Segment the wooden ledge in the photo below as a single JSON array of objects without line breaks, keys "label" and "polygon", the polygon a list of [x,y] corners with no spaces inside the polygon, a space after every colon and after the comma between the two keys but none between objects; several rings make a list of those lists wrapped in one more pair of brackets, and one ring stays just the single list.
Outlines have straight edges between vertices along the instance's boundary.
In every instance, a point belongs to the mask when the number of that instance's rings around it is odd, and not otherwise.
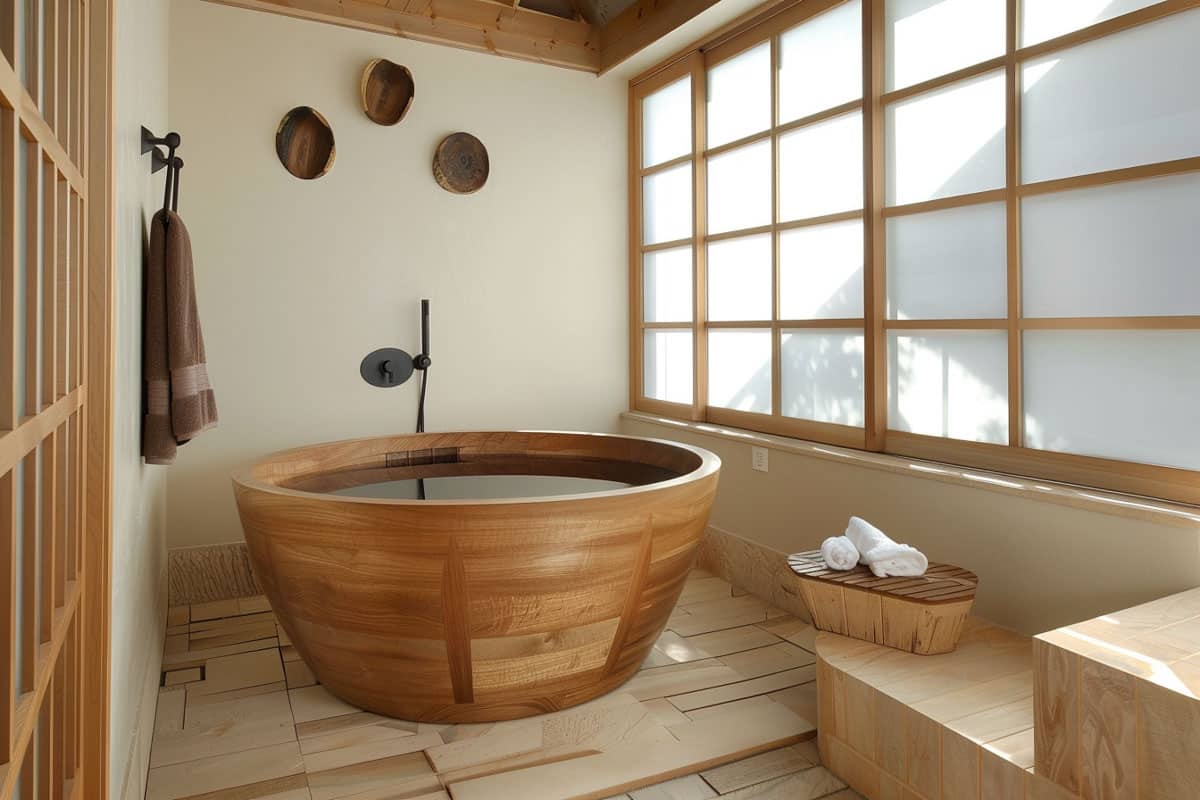
[{"label": "wooden ledge", "polygon": [[958,649],[946,655],[922,656],[825,632],[817,636],[819,719],[819,741],[824,761],[832,771],[868,798],[899,797],[905,789],[919,797],[964,800],[1022,796],[1026,782],[1038,780],[1027,771],[1034,764],[1032,640],[974,617],[967,618]]},{"label": "wooden ledge", "polygon": [[1200,749],[1200,592],[1197,588],[1040,635],[1034,641],[1037,716],[1036,769],[1066,791],[1105,797],[1193,798],[1200,781],[1200,766],[1194,756]]}]

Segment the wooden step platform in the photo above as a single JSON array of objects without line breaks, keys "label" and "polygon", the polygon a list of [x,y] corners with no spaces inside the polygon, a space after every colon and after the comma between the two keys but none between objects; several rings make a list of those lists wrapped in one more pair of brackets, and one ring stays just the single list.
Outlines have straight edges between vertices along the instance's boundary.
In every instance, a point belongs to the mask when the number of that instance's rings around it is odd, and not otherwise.
[{"label": "wooden step platform", "polygon": [[1034,760],[1032,640],[974,617],[966,618],[958,648],[951,654],[927,657],[825,632],[817,636],[819,747],[829,769],[871,800],[902,797],[929,800],[1005,800],[1058,795],[1041,793],[1047,781],[1032,774]]},{"label": "wooden step platform", "polygon": [[798,576],[801,591],[817,629],[924,655],[950,652],[955,648],[965,620],[974,602],[978,579],[974,573],[954,565],[931,563],[924,576],[877,578],[864,564],[845,571],[828,569],[818,549],[789,557],[789,563]]},{"label": "wooden step platform", "polygon": [[1200,589],[1193,589],[1039,635],[1034,639],[1035,699],[1037,711],[1036,770],[1055,782],[1066,796],[1194,800],[1200,793],[1200,632]]}]

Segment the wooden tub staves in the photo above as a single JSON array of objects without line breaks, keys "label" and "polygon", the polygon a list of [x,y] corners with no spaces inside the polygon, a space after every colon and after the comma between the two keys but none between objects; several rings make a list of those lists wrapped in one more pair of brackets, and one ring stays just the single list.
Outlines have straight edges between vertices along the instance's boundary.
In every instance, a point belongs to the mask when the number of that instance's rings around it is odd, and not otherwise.
[{"label": "wooden tub staves", "polygon": [[951,565],[931,563],[924,576],[876,578],[863,564],[843,572],[827,568],[819,551],[810,551],[792,558],[804,600],[812,616],[815,628],[923,655],[946,653],[955,649],[964,621],[974,602],[978,578],[973,572]]}]

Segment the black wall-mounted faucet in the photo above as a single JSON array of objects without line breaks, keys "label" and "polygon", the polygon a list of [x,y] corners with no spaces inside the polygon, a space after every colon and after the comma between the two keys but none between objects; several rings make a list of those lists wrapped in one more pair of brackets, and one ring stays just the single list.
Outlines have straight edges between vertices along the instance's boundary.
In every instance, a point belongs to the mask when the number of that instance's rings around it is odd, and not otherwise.
[{"label": "black wall-mounted faucet", "polygon": [[430,342],[430,301],[424,298],[421,302],[422,315],[421,322],[421,352],[415,356],[397,348],[382,348],[369,353],[360,363],[360,375],[368,383],[379,388],[392,388],[403,384],[411,377],[414,371],[420,371],[422,375],[417,420],[417,433],[424,432],[424,408],[427,384],[427,372],[432,362],[429,354]]}]

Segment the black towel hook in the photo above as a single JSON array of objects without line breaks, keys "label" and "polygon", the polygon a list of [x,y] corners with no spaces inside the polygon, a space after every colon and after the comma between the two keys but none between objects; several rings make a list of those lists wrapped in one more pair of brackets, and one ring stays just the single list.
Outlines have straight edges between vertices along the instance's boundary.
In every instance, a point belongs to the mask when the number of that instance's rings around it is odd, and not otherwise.
[{"label": "black towel hook", "polygon": [[[162,137],[158,137],[146,127],[141,126],[141,154],[151,153],[151,173],[155,173],[166,167],[167,173],[164,189],[163,211],[178,211],[178,202],[180,171],[184,164],[183,160],[175,155],[177,149],[181,144],[181,136],[173,131]],[[164,226],[168,225],[168,219],[164,213]],[[161,147],[166,147],[167,153],[163,154]]]}]

